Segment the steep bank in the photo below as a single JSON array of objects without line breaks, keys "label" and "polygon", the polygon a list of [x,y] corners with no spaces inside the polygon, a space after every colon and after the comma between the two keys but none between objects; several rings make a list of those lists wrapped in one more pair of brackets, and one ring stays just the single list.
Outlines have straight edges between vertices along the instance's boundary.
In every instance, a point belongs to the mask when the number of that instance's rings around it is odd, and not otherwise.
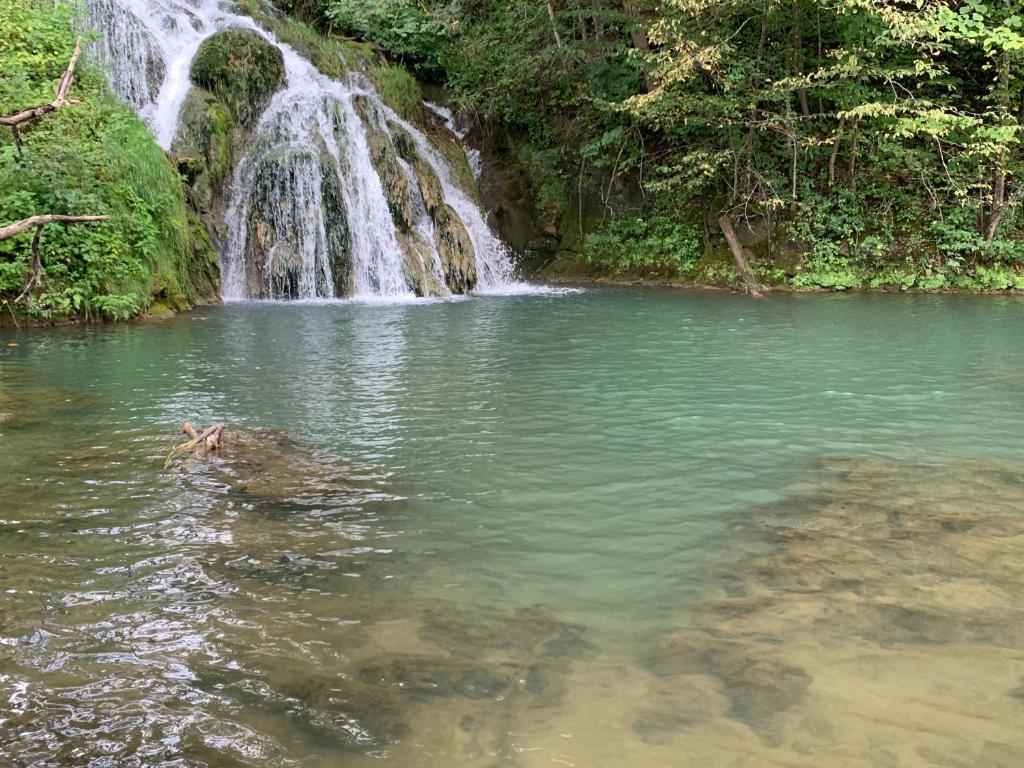
[{"label": "steep bank", "polygon": [[368,46],[315,32],[262,0],[249,0],[229,10],[211,1],[188,6],[127,0],[86,0],[84,17],[63,4],[46,13],[20,0],[4,34],[4,69],[18,74],[0,89],[0,108],[9,113],[52,98],[52,84],[74,46],[75,29],[92,28],[73,89],[78,102],[24,129],[20,152],[11,134],[0,139],[4,159],[0,222],[42,213],[99,213],[111,218],[96,228],[46,229],[41,248],[42,282],[22,303],[13,301],[33,275],[30,234],[3,243],[0,292],[14,321],[125,319],[151,311],[161,314],[220,297],[222,268],[224,297],[232,299],[300,299],[364,296],[436,296],[502,288],[513,280],[511,257],[486,222],[472,171],[461,144],[425,111],[418,84],[405,70],[378,57]]},{"label": "steep bank", "polygon": [[[152,310],[181,309],[217,296],[217,258],[201,224],[189,209],[179,175],[143,123],[112,94],[101,73],[88,61],[79,62],[70,94],[77,102],[31,123],[20,132],[20,151],[9,129],[0,134],[0,222],[6,223],[42,213],[77,215],[89,213],[109,215],[110,220],[93,227],[46,227],[40,241],[42,260],[41,286],[25,302],[13,303],[31,276],[31,232],[0,243],[0,303],[5,303],[2,322],[125,319]],[[25,0],[7,2],[0,32],[0,115],[52,100],[54,87],[75,47],[74,17],[70,6],[58,5],[46,9]]]}]

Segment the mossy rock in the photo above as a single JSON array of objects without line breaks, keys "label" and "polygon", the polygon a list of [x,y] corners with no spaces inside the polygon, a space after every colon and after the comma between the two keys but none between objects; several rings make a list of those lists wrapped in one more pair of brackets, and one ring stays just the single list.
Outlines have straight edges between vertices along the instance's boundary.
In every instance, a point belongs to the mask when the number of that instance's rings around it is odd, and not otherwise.
[{"label": "mossy rock", "polygon": [[[321,295],[351,296],[353,288],[350,233],[342,191],[326,147],[321,147],[317,153],[303,148],[288,148],[270,153],[261,158],[247,203],[246,280],[250,297],[272,296],[294,298],[300,297],[304,257],[307,248],[325,248],[331,271],[331,285],[323,275],[315,275],[317,293]],[[323,231],[311,230],[309,218],[314,213],[302,205],[304,184],[311,178],[318,178]]]},{"label": "mossy rock", "polygon": [[188,215],[190,251],[188,266],[187,284],[194,287],[198,299],[216,301],[219,295],[220,281],[220,266],[218,254],[212,243],[206,227],[196,214],[190,210]]},{"label": "mossy rock", "polygon": [[359,96],[354,99],[354,104],[366,131],[372,163],[381,181],[389,209],[397,229],[404,233],[411,232],[414,226],[409,197],[408,181],[400,164],[396,150],[388,133],[377,124],[373,108],[365,97]]},{"label": "mossy rock", "polygon": [[253,30],[230,29],[215,34],[202,43],[192,63],[191,76],[194,83],[211,92],[228,108],[241,126],[246,127],[253,124],[269,103],[274,94],[286,84],[283,53]]},{"label": "mossy rock", "polygon": [[388,123],[392,133],[392,140],[395,148],[399,155],[411,165],[417,178],[418,186],[426,208],[431,217],[435,219],[443,210],[445,203],[443,189],[439,179],[430,164],[419,155],[414,140],[401,126],[393,123]]},{"label": "mossy rock", "polygon": [[464,293],[473,289],[477,281],[475,253],[470,237],[457,213],[446,203],[443,188],[437,175],[429,163],[419,155],[412,137],[398,125],[390,124],[394,149],[413,169],[424,205],[434,224],[436,246],[440,255],[448,288],[454,293]]},{"label": "mossy rock", "polygon": [[190,170],[188,174],[194,206],[201,211],[210,210],[225,181],[229,178],[240,138],[232,123],[232,118],[224,104],[210,92],[201,88],[193,88],[189,93],[183,106],[177,134],[172,146],[179,159],[179,165],[188,164]]},{"label": "mossy rock", "polygon": [[467,293],[475,287],[478,279],[475,260],[475,254],[472,242],[465,227],[455,211],[450,206],[445,205],[442,214],[435,218],[435,243],[440,254],[446,281],[452,291],[458,293]]}]

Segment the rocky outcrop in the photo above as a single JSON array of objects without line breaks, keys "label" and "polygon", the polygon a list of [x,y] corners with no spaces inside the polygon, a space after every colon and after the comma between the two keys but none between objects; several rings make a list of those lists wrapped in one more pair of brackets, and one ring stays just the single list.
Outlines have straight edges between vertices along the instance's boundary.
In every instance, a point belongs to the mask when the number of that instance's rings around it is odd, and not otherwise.
[{"label": "rocky outcrop", "polygon": [[190,73],[193,82],[216,96],[229,110],[233,118],[243,127],[249,128],[264,110],[272,97],[286,82],[283,56],[280,50],[255,32],[241,29],[218,32],[204,41],[193,60]]},{"label": "rocky outcrop", "polygon": [[189,182],[191,203],[216,241],[225,239],[224,222],[227,189],[234,169],[249,142],[252,128],[272,97],[286,83],[282,52],[253,31],[227,30],[212,36],[203,43],[192,62],[191,77],[194,84],[186,99],[172,148]]},{"label": "rocky outcrop", "polygon": [[473,244],[464,225],[455,210],[445,202],[443,188],[439,179],[430,164],[420,156],[412,139],[400,126],[390,124],[394,147],[412,169],[424,206],[432,221],[434,232],[434,243],[440,257],[446,284],[453,293],[465,293],[471,291],[477,283],[477,272]]},{"label": "rocky outcrop", "polygon": [[[344,200],[332,159],[323,146],[318,153],[294,146],[266,154],[256,169],[246,211],[246,281],[249,295],[255,297],[269,295],[288,298],[299,298],[304,281],[312,281],[321,294],[342,296],[349,295],[352,289],[351,239]],[[329,254],[330,274],[303,274],[303,264],[314,260],[302,258],[304,253],[320,250]],[[321,217],[310,216],[305,204],[319,205],[325,214]]]}]

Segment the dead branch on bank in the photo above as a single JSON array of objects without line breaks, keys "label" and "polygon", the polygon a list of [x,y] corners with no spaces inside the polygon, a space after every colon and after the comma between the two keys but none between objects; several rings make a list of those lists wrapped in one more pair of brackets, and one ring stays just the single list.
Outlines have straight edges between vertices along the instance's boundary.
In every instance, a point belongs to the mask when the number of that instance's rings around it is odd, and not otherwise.
[{"label": "dead branch on bank", "polygon": [[34,216],[0,228],[0,242],[35,228],[31,246],[32,258],[32,273],[26,285],[14,302],[18,303],[27,298],[34,289],[42,286],[43,267],[42,263],[40,245],[43,228],[48,224],[53,223],[71,224],[80,223],[93,223],[109,220],[107,215],[95,216],[91,215],[75,216],[47,214]]},{"label": "dead branch on bank", "polygon": [[731,250],[737,269],[743,281],[747,293],[753,297],[762,297],[763,286],[759,283],[749,265],[746,254],[737,236],[731,220],[728,215],[724,215],[719,218],[718,222]]},{"label": "dead branch on bank", "polygon": [[[32,275],[14,303],[19,303],[31,295],[32,291],[42,285],[43,268],[40,250],[40,245],[43,228],[50,223],[72,224],[79,223],[90,223],[108,220],[108,216],[83,215],[79,216],[48,214],[38,215],[0,227],[0,242],[34,228],[36,229],[32,242]],[[9,126],[12,130],[15,145],[19,154],[21,153],[21,128],[26,124],[45,115],[55,112],[64,106],[76,103],[67,96],[74,79],[74,71],[81,52],[82,37],[78,37],[69,63],[59,82],[54,100],[47,104],[29,108],[12,115],[0,116],[0,125]]]},{"label": "dead branch on bank", "polygon": [[190,437],[189,441],[174,447],[169,453],[164,464],[165,469],[179,456],[188,455],[202,457],[219,450],[222,444],[225,425],[221,423],[212,426],[200,433],[191,422],[185,421],[182,426],[181,433]]},{"label": "dead branch on bank", "polygon": [[64,106],[77,102],[66,97],[74,79],[74,70],[80,55],[82,38],[78,37],[75,48],[67,68],[59,83],[54,100],[49,103],[25,109],[12,115],[0,116],[0,125],[9,126],[12,130],[16,147],[21,152],[20,131],[22,126],[45,115],[55,112]]}]

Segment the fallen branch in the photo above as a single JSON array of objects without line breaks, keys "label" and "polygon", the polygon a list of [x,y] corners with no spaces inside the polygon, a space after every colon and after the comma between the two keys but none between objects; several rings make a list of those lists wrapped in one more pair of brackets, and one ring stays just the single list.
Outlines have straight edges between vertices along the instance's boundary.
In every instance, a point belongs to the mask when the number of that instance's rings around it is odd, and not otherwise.
[{"label": "fallen branch", "polygon": [[59,83],[54,100],[49,103],[26,109],[12,115],[0,116],[0,125],[11,126],[14,136],[15,143],[20,151],[20,130],[23,125],[42,116],[55,112],[62,107],[76,102],[67,98],[68,92],[72,84],[74,76],[74,70],[81,52],[81,36],[76,41],[75,48],[67,68]]},{"label": "fallen branch", "polygon": [[737,269],[744,283],[747,293],[754,297],[761,297],[763,289],[750,267],[744,250],[737,236],[730,219],[727,215],[722,215],[718,221],[719,225],[727,241],[734,258]]},{"label": "fallen branch", "polygon": [[0,241],[8,239],[36,227],[42,227],[51,223],[71,224],[76,223],[91,223],[109,220],[109,215],[82,215],[78,216],[68,215],[47,214],[34,216],[5,226],[0,227]]},{"label": "fallen branch", "polygon": [[107,215],[95,216],[90,215],[76,216],[47,214],[34,216],[0,228],[0,242],[35,228],[36,230],[32,240],[32,275],[19,296],[15,299],[15,303],[19,303],[30,295],[32,291],[42,285],[43,269],[40,246],[43,228],[48,224],[53,223],[71,224],[78,223],[93,223],[109,220]]},{"label": "fallen branch", "polygon": [[169,452],[164,464],[165,470],[177,457],[188,454],[195,454],[202,455],[219,450],[222,443],[225,425],[222,423],[212,426],[200,433],[191,422],[183,422],[181,433],[186,435],[191,439],[187,442],[176,446]]}]

